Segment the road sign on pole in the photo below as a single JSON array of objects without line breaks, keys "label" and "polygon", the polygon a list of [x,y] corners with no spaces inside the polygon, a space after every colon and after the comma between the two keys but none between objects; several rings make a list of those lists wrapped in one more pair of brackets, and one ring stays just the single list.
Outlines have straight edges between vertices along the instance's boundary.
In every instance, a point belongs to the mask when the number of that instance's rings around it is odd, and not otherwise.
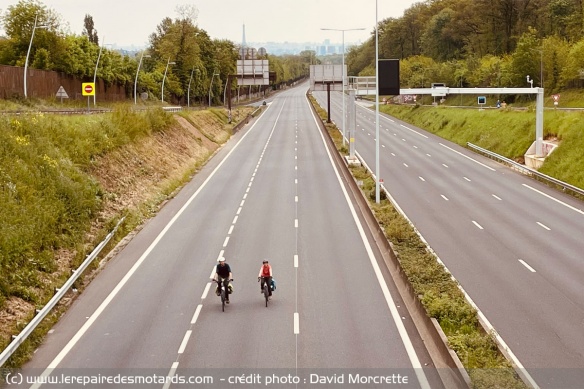
[{"label": "road sign on pole", "polygon": [[69,98],[69,97],[65,90],[63,86],[60,86],[60,87],[56,94],[56,97],[61,99],[61,103],[63,102],[63,98]]},{"label": "road sign on pole", "polygon": [[91,96],[95,95],[95,84],[93,83],[82,83],[82,95],[85,96]]}]

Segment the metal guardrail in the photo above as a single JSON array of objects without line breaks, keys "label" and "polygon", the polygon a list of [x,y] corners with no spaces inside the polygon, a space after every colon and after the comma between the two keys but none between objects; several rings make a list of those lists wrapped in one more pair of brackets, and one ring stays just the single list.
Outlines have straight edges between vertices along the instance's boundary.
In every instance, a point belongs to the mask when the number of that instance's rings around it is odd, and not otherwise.
[{"label": "metal guardrail", "polygon": [[500,161],[505,163],[522,172],[522,173],[535,176],[543,180],[558,186],[562,188],[565,191],[571,191],[584,197],[584,190],[575,186],[569,184],[525,166],[510,159],[497,154],[488,150],[475,145],[467,141],[467,146],[489,157]]},{"label": "metal guardrail", "polygon": [[182,111],[182,107],[180,106],[170,106],[166,107],[162,107],[163,110],[167,112],[177,112]]},{"label": "metal guardrail", "polygon": [[103,248],[111,239],[125,218],[124,216],[106,237],[90,254],[83,262],[78,269],[74,270],[73,274],[57,292],[45,306],[19,334],[15,336],[12,342],[4,349],[0,355],[0,366],[3,366],[4,364],[36,328],[47,315],[56,305],[72,286],[79,276],[86,270],[89,265],[99,254]]}]

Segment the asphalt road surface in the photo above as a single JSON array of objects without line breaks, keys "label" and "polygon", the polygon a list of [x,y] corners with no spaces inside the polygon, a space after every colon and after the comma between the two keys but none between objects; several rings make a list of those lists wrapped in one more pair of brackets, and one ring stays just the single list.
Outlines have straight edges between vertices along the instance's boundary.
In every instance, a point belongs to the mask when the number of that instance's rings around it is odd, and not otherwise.
[{"label": "asphalt road surface", "polygon": [[[152,219],[94,280],[55,327],[23,371],[57,383],[41,387],[70,387],[61,382],[66,377],[103,377],[93,387],[113,387],[101,382],[109,377],[151,377],[148,385],[139,384],[133,387],[177,388],[184,387],[276,387],[360,387],[441,388],[435,369],[386,270],[378,264],[378,253],[360,220],[332,162],[305,95],[306,85],[275,95],[260,118],[233,137],[192,181]],[[235,292],[224,312],[210,282],[218,257],[224,256],[233,270]],[[270,259],[278,288],[267,309],[256,278],[263,259]]]},{"label": "asphalt road surface", "polygon": [[[546,388],[582,388],[584,380],[584,238],[584,203],[516,172],[511,169],[395,118],[381,115],[379,143],[380,175],[391,195],[466,291],[509,348],[517,366],[524,366],[534,384]],[[355,148],[371,168],[375,170],[375,111],[359,105],[357,109],[357,125],[355,133]],[[341,128],[342,118],[341,93],[332,92],[331,117]],[[314,92],[321,106],[326,107],[326,92]]]}]

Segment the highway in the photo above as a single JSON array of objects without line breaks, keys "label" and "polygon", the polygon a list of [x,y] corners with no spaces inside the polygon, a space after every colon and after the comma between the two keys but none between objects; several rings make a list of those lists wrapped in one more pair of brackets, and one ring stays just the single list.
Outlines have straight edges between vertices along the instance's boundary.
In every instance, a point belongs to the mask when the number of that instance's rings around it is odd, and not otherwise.
[{"label": "highway", "polygon": [[[379,387],[376,378],[399,388],[442,388],[431,360],[391,279],[372,240],[362,223],[332,161],[305,96],[307,84],[276,95],[260,118],[233,137],[190,183],[115,256],[67,311],[23,370],[29,374],[57,378],[61,375],[126,376],[191,377],[199,387],[265,387],[268,379],[279,384],[271,387],[354,387],[348,380],[360,380],[359,387]],[[224,256],[233,270],[235,291],[224,313],[209,281],[220,256]],[[256,278],[264,257],[271,262],[278,287],[267,309]],[[178,388],[194,386],[159,382],[134,387]],[[229,385],[236,375],[247,382]]]},{"label": "highway", "polygon": [[[380,175],[391,195],[500,335],[515,356],[515,362],[524,366],[536,385],[547,388],[580,388],[584,379],[584,241],[584,203],[459,146],[392,117],[381,115],[379,143]],[[375,170],[375,110],[358,105],[355,148],[371,168]],[[340,127],[342,121],[341,94],[332,92],[331,117]],[[313,92],[320,105],[326,109],[326,92]]]}]

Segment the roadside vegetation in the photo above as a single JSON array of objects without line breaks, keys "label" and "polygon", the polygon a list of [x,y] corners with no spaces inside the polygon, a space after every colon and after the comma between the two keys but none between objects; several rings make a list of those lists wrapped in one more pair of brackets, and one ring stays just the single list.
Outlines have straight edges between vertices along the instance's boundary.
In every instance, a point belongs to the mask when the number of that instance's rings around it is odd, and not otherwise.
[{"label": "roadside vegetation", "polygon": [[[479,389],[496,388],[527,388],[519,378],[509,362],[499,350],[492,335],[485,332],[479,323],[476,312],[466,300],[457,283],[424,244],[409,223],[393,206],[390,201],[383,196],[379,204],[375,203],[375,183],[370,173],[363,167],[351,167],[350,169],[355,179],[363,182],[361,189],[385,234],[386,238],[390,241],[403,269],[416,293],[419,297],[429,316],[437,320],[448,339],[449,346],[454,350],[470,376],[473,388]],[[342,136],[335,125],[326,123],[325,125],[339,152],[348,155],[348,150],[342,146]],[[326,111],[320,107],[314,98],[310,97],[313,105],[324,122],[327,118]]]},{"label": "roadside vegetation", "polygon": [[[217,149],[230,138],[234,126],[253,111],[250,107],[233,109],[233,122],[229,123],[226,109],[215,109],[185,112],[174,116],[158,108],[135,112],[131,104],[121,104],[108,114],[67,116],[36,113],[0,116],[0,247],[0,349],[4,349],[12,339],[35,315],[35,309],[42,308],[64,282],[122,216],[127,216],[106,253],[125,236],[135,230],[197,172]],[[58,316],[57,310],[9,362],[8,366],[18,366],[25,361]],[[92,277],[99,265],[97,260],[75,287],[80,290]]]},{"label": "roadside vegetation", "polygon": [[[457,109],[446,107],[437,107],[413,105],[382,105],[380,110],[405,121],[465,147],[469,142],[523,164],[523,156],[535,139],[535,110],[531,107],[523,112],[510,109],[487,109],[480,111],[476,109]],[[584,148],[584,111],[562,111],[549,109],[544,112],[544,139],[559,145],[546,159],[539,171],[560,180],[580,188],[584,188],[584,157],[581,152]]]}]

